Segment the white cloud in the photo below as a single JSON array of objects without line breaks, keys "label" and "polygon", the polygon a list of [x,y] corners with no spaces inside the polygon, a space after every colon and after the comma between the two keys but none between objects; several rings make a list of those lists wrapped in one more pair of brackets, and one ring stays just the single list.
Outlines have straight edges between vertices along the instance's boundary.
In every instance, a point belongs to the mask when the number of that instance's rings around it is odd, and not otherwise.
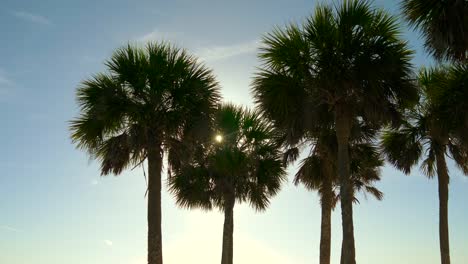
[{"label": "white cloud", "polygon": [[220,45],[216,46],[204,45],[199,39],[191,38],[185,34],[174,32],[163,31],[156,29],[155,30],[137,38],[136,42],[161,41],[170,41],[177,45],[184,44],[188,44],[184,46],[194,50],[197,56],[206,61],[216,61],[226,59],[232,57],[255,52],[258,48],[260,44],[260,40],[255,40],[229,45]]},{"label": "white cloud", "polygon": [[5,95],[10,93],[11,91],[11,89],[10,88],[16,84],[7,76],[6,72],[1,69],[0,70],[0,95]]},{"label": "white cloud", "polygon": [[52,23],[49,19],[45,17],[40,15],[27,12],[23,11],[13,11],[12,14],[13,15],[16,17],[25,21],[31,22],[37,24],[48,25],[52,25]]},{"label": "white cloud", "polygon": [[259,41],[257,40],[232,45],[222,46],[215,46],[211,47],[203,48],[196,52],[198,56],[207,61],[213,61],[220,60],[236,56],[255,52],[259,46]]},{"label": "white cloud", "polygon": [[12,83],[9,79],[4,76],[0,75],[0,85],[10,85]]},{"label": "white cloud", "polygon": [[0,70],[0,86],[12,85],[13,83],[14,82],[10,80],[6,75],[7,75],[5,71],[1,69]]},{"label": "white cloud", "polygon": [[91,183],[91,185],[97,185],[99,183],[98,180],[92,180]]},{"label": "white cloud", "polygon": [[104,240],[103,242],[108,246],[112,246],[113,244],[114,243],[110,240]]},{"label": "white cloud", "polygon": [[167,16],[168,14],[168,13],[158,9],[159,10],[153,9],[149,11],[151,12],[150,13],[154,15],[163,16]]},{"label": "white cloud", "polygon": [[96,58],[93,57],[88,55],[84,55],[79,58],[80,63],[95,63],[97,62]]},{"label": "white cloud", "polygon": [[167,41],[176,39],[178,35],[177,33],[167,32],[161,31],[157,29],[154,30],[136,39],[140,42],[157,41]]},{"label": "white cloud", "polygon": [[3,230],[13,232],[19,232],[22,231],[18,229],[10,226],[5,225],[1,225],[0,228],[0,230]]}]

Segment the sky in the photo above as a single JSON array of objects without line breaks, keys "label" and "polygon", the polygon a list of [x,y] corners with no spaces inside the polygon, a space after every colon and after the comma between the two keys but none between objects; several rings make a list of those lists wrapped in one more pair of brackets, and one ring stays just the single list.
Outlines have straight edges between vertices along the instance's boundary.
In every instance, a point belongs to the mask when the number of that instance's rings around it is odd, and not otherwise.
[{"label": "sky", "polygon": [[[224,100],[253,107],[250,86],[255,69],[259,64],[256,54],[261,37],[275,27],[302,21],[312,13],[316,2],[303,0],[210,1],[206,0],[140,1],[123,0],[79,1],[49,0],[1,0],[0,13],[0,264],[144,264],[146,257],[146,217],[145,182],[141,168],[127,171],[118,176],[100,177],[99,165],[71,143],[68,122],[79,114],[74,94],[80,82],[94,74],[105,70],[104,63],[114,50],[126,44],[165,40],[184,48],[196,55],[209,67],[213,69],[221,85]],[[382,170],[382,181],[376,185],[386,194],[382,202],[362,197],[354,209],[357,261],[361,264],[419,263],[432,264],[439,263],[437,180],[427,178],[416,168],[409,177],[386,165]],[[258,213],[246,205],[235,205],[234,258],[235,263],[250,263],[295,264],[318,263],[320,228],[320,208],[317,194],[290,183],[295,170],[294,165],[288,169],[289,179],[266,212]],[[165,263],[220,263],[223,217],[220,212],[190,211],[176,207],[172,196],[165,190],[163,194],[163,252]],[[468,261],[467,191],[468,179],[450,163],[451,176],[449,214],[452,263],[462,264]],[[404,36],[416,53],[414,62],[416,66],[431,65],[431,59],[425,55],[419,35],[407,29],[402,21]],[[340,211],[338,207],[332,218],[332,263],[339,263],[341,236]],[[397,15],[396,1],[381,1],[373,3]]]}]

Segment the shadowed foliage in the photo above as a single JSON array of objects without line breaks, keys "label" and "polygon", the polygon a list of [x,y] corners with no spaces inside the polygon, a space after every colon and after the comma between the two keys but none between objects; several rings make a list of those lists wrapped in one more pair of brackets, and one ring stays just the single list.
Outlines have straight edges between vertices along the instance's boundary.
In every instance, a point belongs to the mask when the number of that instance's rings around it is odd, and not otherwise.
[{"label": "shadowed foliage", "polygon": [[410,25],[421,31],[425,40],[425,49],[438,60],[443,60],[447,59],[451,60],[466,61],[468,57],[468,1],[464,0],[405,0],[401,2],[402,8],[403,13]]},{"label": "shadowed foliage", "polygon": [[[294,181],[295,185],[303,184],[309,190],[315,190],[319,192],[321,203],[321,228],[320,251],[320,264],[329,264],[331,252],[331,213],[339,200],[340,195],[337,191],[339,184],[337,172],[337,145],[335,132],[332,130],[328,131],[322,131],[316,140],[309,140],[305,142],[314,142],[309,155],[301,161],[299,169],[295,176]],[[365,196],[369,194],[379,200],[383,199],[383,193],[374,186],[374,183],[380,180],[380,168],[384,164],[376,148],[369,142],[374,138],[375,132],[373,130],[355,126],[353,130],[353,141],[350,145],[350,153],[351,163],[350,167],[353,190],[353,200],[358,203],[355,192],[362,191]],[[286,161],[293,162],[298,156],[286,157]],[[293,150],[285,151],[285,156],[293,152]]]},{"label": "shadowed foliage", "polygon": [[305,138],[317,138],[317,131],[335,128],[338,147],[337,165],[340,187],[343,235],[341,264],[355,264],[355,250],[352,205],[353,198],[350,171],[351,164],[348,149],[353,122],[359,122],[370,128],[377,129],[386,124],[398,125],[401,110],[412,105],[417,101],[418,93],[412,81],[412,69],[410,61],[413,53],[402,39],[397,18],[371,6],[367,1],[344,1],[340,4],[317,6],[314,13],[302,26],[290,25],[283,29],[277,28],[263,38],[263,46],[259,55],[263,63],[256,75],[253,85],[253,92],[257,105],[265,116],[272,120],[276,128],[282,132],[288,144],[295,145]]},{"label": "shadowed foliage", "polygon": [[161,175],[163,154],[174,147],[173,142],[191,142],[200,137],[204,137],[206,128],[220,97],[218,85],[211,71],[199,63],[185,51],[165,43],[150,43],[144,48],[129,45],[116,51],[106,63],[107,71],[82,82],[77,91],[77,100],[80,107],[80,116],[71,121],[72,140],[81,149],[87,150],[91,157],[101,162],[101,175],[113,174],[117,175],[127,168],[141,164],[146,160],[148,165],[148,264],[163,264],[162,255],[161,226]]},{"label": "shadowed foliage", "polygon": [[[336,192],[336,187],[339,186],[336,168],[336,153],[332,156],[326,151],[322,151],[323,148],[318,142],[311,151],[311,155],[300,161],[300,167],[294,178],[294,185],[302,184],[309,190],[314,190],[318,191],[323,203],[323,196],[325,192],[332,192],[332,208],[334,208],[340,197],[339,192]],[[380,181],[380,168],[384,163],[375,147],[368,143],[357,144],[350,147],[351,165],[351,175],[353,190],[358,192],[362,191],[364,195],[369,194],[378,200],[383,200],[383,193],[373,186],[375,182]],[[359,202],[356,197],[353,197],[354,202]],[[324,182],[330,181],[329,186]]]},{"label": "shadowed foliage", "polygon": [[223,235],[222,264],[233,264],[233,211],[235,203],[247,202],[257,210],[265,210],[268,206],[271,198],[280,190],[281,184],[285,178],[285,172],[282,163],[280,149],[273,139],[275,135],[271,125],[254,112],[228,104],[221,106],[215,116],[213,136],[211,141],[200,144],[192,157],[184,162],[180,163],[178,167],[173,169],[173,174],[169,179],[170,190],[175,196],[178,204],[183,207],[192,208],[200,208],[208,210],[216,208],[224,212],[225,218]]},{"label": "shadowed foliage", "polygon": [[407,119],[399,128],[386,131],[383,136],[382,143],[382,150],[389,162],[407,174],[411,173],[411,168],[423,158],[421,168],[424,174],[431,178],[437,174],[439,189],[439,222],[441,263],[450,264],[448,220],[448,196],[449,174],[446,162],[446,157],[452,158],[464,174],[468,174],[468,154],[466,142],[467,115],[468,109],[465,97],[459,97],[467,94],[468,82],[468,72],[466,66],[454,66],[442,68],[422,70],[419,77],[419,81],[424,99],[414,112],[408,112]]}]

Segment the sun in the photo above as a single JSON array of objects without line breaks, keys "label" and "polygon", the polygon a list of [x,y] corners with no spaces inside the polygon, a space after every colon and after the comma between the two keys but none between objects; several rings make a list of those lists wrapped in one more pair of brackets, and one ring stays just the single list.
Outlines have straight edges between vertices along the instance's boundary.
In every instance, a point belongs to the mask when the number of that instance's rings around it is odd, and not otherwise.
[{"label": "sun", "polygon": [[217,135],[216,134],[215,139],[218,143],[220,143],[224,140],[223,139],[222,135]]}]

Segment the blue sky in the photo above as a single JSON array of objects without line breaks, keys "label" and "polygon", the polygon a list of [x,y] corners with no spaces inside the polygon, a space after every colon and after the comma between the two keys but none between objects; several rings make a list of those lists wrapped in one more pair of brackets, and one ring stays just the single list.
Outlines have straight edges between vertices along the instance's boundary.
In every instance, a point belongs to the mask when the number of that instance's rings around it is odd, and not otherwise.
[{"label": "blue sky", "polygon": [[[252,102],[249,87],[254,70],[259,63],[255,55],[260,37],[274,27],[301,21],[312,12],[315,2],[295,0],[281,1],[181,1],[132,1],[128,0],[80,1],[46,0],[42,1],[2,0],[0,11],[0,31],[2,38],[0,46],[0,147],[0,263],[11,264],[35,263],[40,264],[144,264],[146,252],[146,216],[145,183],[141,167],[117,177],[99,177],[98,165],[71,144],[67,122],[78,114],[75,99],[75,90],[80,81],[104,69],[103,63],[115,49],[125,44],[155,40],[168,40],[198,55],[209,67],[213,68],[222,86],[225,100],[251,106]],[[364,200],[355,207],[355,229],[358,262],[363,264],[416,263],[439,264],[438,241],[438,206],[436,181],[426,179],[417,169],[408,177],[386,165],[383,171],[383,180],[377,185],[385,194],[384,201]],[[317,195],[288,183],[280,194],[272,200],[271,208],[264,213],[256,213],[244,205],[235,207],[235,262],[240,263],[318,263],[320,211]],[[188,211],[176,208],[172,197],[166,191],[163,195],[163,250],[166,263],[218,263],[221,255],[222,215],[217,212]],[[452,165],[449,208],[452,262],[456,264],[466,262],[468,254],[466,193],[468,189],[467,178]],[[338,263],[341,238],[339,210],[333,213],[332,263]],[[408,31],[404,35],[417,52],[414,62],[418,65],[430,65],[430,60],[424,53],[416,33]],[[376,5],[396,13],[395,1],[375,1]],[[289,171],[292,175],[295,170],[292,166]]]}]

